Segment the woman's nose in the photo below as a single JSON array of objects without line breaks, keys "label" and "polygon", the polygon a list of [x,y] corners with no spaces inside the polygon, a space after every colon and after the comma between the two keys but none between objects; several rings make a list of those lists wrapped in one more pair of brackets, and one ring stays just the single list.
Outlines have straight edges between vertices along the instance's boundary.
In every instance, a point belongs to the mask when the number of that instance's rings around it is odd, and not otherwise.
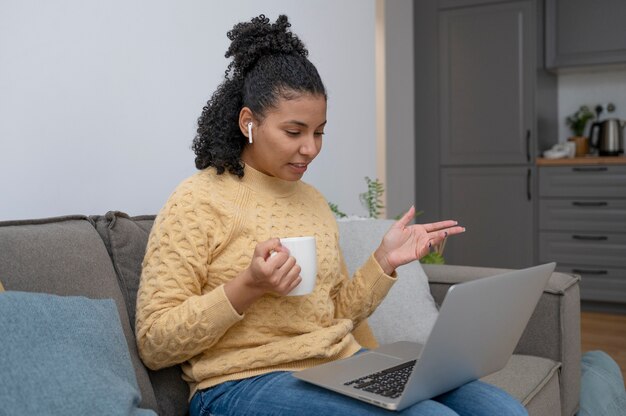
[{"label": "woman's nose", "polygon": [[317,145],[315,137],[312,135],[307,135],[301,145],[299,150],[302,155],[310,156],[314,156],[318,153],[319,149]]}]

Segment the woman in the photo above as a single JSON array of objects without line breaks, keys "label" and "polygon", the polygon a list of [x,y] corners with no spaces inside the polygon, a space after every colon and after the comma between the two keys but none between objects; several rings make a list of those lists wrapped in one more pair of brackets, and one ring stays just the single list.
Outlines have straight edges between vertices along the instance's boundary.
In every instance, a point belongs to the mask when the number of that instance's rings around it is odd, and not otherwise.
[{"label": "woman", "polygon": [[[419,259],[447,236],[465,231],[453,221],[422,225],[408,225],[414,214],[413,206],[387,233],[378,248],[350,280],[339,251],[337,224],[322,194],[300,180],[320,151],[326,122],[326,90],[301,41],[290,32],[287,17],[281,15],[273,25],[262,15],[249,22],[237,24],[227,35],[232,42],[225,56],[233,58],[224,79],[203,110],[193,147],[199,172],[180,184],[159,213],[149,239],[138,295],[136,328],[139,351],[146,366],[155,369],[180,364],[191,391],[190,415],[295,414],[382,414],[388,411],[297,381],[289,372],[350,356],[362,349],[352,331],[376,309],[394,282],[396,267]],[[522,406],[503,392],[476,381],[435,400],[427,400],[405,410],[404,414],[445,415],[480,407],[482,414],[526,414]],[[305,296],[285,296],[301,281],[299,267],[277,237],[315,235],[318,261],[317,283],[312,294]]]}]

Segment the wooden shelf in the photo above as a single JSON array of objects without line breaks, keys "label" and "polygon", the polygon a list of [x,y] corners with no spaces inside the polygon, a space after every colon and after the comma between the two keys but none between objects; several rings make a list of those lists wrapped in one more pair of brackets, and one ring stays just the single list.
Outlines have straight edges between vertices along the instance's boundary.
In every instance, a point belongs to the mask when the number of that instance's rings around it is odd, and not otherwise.
[{"label": "wooden shelf", "polygon": [[567,158],[555,159],[537,158],[535,163],[539,166],[561,166],[584,165],[626,165],[626,157],[622,156],[613,156],[615,157],[607,156],[590,156],[586,157]]}]

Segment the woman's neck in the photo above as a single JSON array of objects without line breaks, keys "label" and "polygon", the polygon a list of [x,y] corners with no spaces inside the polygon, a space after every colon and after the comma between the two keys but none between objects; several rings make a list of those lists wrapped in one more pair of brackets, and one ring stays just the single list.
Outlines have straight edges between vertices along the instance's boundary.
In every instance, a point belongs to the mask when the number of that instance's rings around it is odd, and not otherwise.
[{"label": "woman's neck", "polygon": [[286,196],[292,194],[298,185],[299,181],[289,181],[270,176],[258,170],[246,163],[244,166],[244,175],[241,179],[242,183],[257,192],[272,194],[279,196]]}]

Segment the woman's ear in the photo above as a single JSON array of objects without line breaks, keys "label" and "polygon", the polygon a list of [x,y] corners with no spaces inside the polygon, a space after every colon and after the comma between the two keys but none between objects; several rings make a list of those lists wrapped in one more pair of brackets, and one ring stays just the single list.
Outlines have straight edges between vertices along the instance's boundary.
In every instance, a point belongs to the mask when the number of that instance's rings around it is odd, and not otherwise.
[{"label": "woman's ear", "polygon": [[249,143],[252,143],[252,129],[255,124],[254,118],[251,110],[247,107],[243,107],[240,112],[239,117],[239,124],[240,130],[244,136],[248,138]]}]

